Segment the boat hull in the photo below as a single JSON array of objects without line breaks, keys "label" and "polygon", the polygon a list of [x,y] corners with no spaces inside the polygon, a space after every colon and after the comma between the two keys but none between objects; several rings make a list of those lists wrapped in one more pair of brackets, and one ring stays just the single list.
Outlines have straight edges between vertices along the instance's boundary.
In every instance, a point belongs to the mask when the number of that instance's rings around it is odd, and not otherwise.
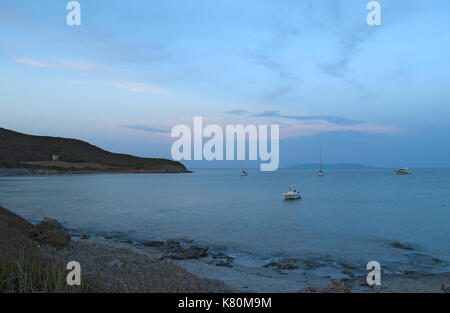
[{"label": "boat hull", "polygon": [[301,195],[299,194],[283,194],[284,199],[287,200],[296,200],[301,199]]}]

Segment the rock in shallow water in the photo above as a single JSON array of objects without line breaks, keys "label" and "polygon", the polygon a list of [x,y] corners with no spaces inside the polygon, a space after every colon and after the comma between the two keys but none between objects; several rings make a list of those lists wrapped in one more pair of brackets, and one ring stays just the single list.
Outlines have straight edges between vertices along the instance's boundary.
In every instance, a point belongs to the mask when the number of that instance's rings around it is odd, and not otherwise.
[{"label": "rock in shallow water", "polygon": [[225,254],[225,253],[220,252],[218,253],[211,253],[212,260],[207,263],[218,266],[230,267],[234,266],[232,264],[234,260],[234,258]]},{"label": "rock in shallow water", "polygon": [[400,249],[409,250],[414,250],[414,248],[410,246],[403,244],[399,242],[392,242],[391,245],[392,247]]},{"label": "rock in shallow water", "polygon": [[272,267],[276,270],[278,271],[283,270],[292,270],[297,269],[300,267],[297,265],[297,261],[299,260],[292,258],[284,258],[277,261],[272,261],[262,266],[265,267]]},{"label": "rock in shallow water", "polygon": [[163,258],[173,259],[177,260],[198,259],[202,257],[206,257],[208,254],[209,247],[204,247],[197,245],[192,245],[182,246],[178,241],[169,240],[164,248],[164,253]]},{"label": "rock in shallow water", "polygon": [[161,241],[148,241],[150,242],[146,242],[142,243],[143,246],[150,247],[161,247],[165,245],[165,243]]}]

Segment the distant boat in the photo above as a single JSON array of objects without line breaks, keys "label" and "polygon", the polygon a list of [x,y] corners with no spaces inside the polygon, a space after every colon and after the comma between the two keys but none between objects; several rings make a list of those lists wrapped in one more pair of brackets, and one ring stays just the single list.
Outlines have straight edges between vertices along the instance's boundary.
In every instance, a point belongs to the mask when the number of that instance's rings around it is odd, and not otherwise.
[{"label": "distant boat", "polygon": [[322,165],[322,147],[320,150],[320,168],[317,174],[317,176],[321,177],[325,174],[323,174]]},{"label": "distant boat", "polygon": [[395,171],[397,175],[407,175],[412,174],[412,171],[407,168],[400,168]]},{"label": "distant boat", "polygon": [[243,163],[242,161],[241,164],[240,176],[247,176],[248,174],[248,172],[244,170],[242,165]]},{"label": "distant boat", "polygon": [[285,193],[283,193],[283,196],[285,200],[293,200],[300,199],[302,198],[300,193],[296,190],[295,186],[290,186],[289,191]]}]

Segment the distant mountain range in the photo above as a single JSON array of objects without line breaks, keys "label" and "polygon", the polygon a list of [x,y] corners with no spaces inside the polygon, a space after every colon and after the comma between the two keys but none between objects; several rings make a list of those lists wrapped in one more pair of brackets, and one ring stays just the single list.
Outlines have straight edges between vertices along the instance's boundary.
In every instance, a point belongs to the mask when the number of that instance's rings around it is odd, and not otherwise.
[{"label": "distant mountain range", "polygon": [[112,153],[83,141],[79,140],[56,137],[35,136],[20,133],[10,130],[0,128],[0,168],[8,169],[15,168],[21,168],[33,172],[45,173],[46,171],[57,172],[126,172],[173,173],[182,173],[189,172],[182,163],[166,159],[152,158],[144,158],[123,154]]},{"label": "distant mountain range", "polygon": [[[373,167],[366,165],[358,163],[336,163],[334,164],[322,164],[322,168],[325,169],[364,169],[373,168]],[[321,166],[320,165],[319,163],[305,163],[301,164],[290,166],[287,168],[308,169],[317,169]]]}]

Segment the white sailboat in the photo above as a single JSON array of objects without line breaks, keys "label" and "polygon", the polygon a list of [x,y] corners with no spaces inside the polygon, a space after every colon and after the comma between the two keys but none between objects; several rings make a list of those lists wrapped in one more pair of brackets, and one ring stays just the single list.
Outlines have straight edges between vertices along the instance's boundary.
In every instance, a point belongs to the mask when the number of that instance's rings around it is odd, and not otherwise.
[{"label": "white sailboat", "polygon": [[324,174],[322,168],[322,147],[320,150],[320,168],[318,172],[317,171],[317,176],[322,177]]}]

